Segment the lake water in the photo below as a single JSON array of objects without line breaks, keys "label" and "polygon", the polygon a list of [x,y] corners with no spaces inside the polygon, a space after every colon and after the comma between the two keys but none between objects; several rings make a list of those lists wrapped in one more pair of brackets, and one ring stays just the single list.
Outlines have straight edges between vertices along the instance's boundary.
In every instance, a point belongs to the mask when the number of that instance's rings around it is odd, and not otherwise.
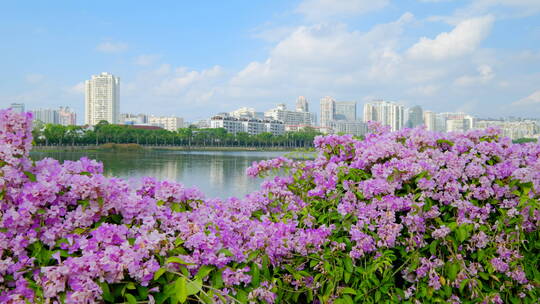
[{"label": "lake water", "polygon": [[263,179],[256,179],[246,176],[245,171],[253,162],[275,158],[287,154],[287,152],[235,151],[188,151],[150,150],[137,152],[100,152],[77,151],[69,152],[31,152],[32,159],[37,160],[47,157],[51,157],[60,161],[69,160],[77,160],[84,156],[103,162],[105,175],[130,179],[151,176],[163,180],[170,180],[177,181],[187,186],[195,186],[204,192],[206,197],[211,198],[217,197],[226,198],[231,196],[242,197],[258,188]]}]

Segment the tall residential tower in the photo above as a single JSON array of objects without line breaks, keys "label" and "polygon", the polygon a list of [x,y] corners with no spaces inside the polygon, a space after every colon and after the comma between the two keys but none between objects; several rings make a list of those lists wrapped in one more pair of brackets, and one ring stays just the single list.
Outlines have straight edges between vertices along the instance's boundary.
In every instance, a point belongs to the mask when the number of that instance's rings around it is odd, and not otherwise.
[{"label": "tall residential tower", "polygon": [[324,97],[320,100],[320,123],[321,127],[325,128],[330,126],[330,122],[334,120],[335,112],[336,112],[335,105],[335,101],[332,97],[328,96]]},{"label": "tall residential tower", "polygon": [[405,123],[404,118],[404,106],[396,103],[379,100],[380,101],[374,101],[370,103],[366,103],[364,106],[364,111],[363,116],[364,122],[374,121],[379,122],[383,125],[390,126],[392,131],[397,131],[403,127]]},{"label": "tall residential tower", "polygon": [[85,124],[90,125],[95,125],[103,120],[115,124],[119,123],[119,107],[120,99],[119,94],[120,86],[120,82],[119,78],[105,72],[98,75],[92,75],[91,79],[86,81],[85,86]]},{"label": "tall residential tower", "polygon": [[309,112],[309,107],[307,99],[303,96],[299,96],[297,99],[296,104],[296,111],[299,112]]}]

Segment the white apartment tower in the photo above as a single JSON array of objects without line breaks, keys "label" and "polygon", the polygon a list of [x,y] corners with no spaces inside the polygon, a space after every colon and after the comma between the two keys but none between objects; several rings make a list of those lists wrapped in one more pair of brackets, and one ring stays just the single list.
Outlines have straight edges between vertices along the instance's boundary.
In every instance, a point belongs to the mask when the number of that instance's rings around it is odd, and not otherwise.
[{"label": "white apartment tower", "polygon": [[120,99],[119,95],[120,85],[120,79],[110,74],[105,72],[98,75],[92,75],[92,79],[85,81],[85,124],[90,125],[95,125],[103,120],[115,124],[119,123],[119,107]]},{"label": "white apartment tower", "polygon": [[328,96],[324,97],[320,100],[320,114],[321,116],[320,121],[321,127],[330,127],[330,122],[334,120],[334,118],[336,110],[335,101],[332,97]]},{"label": "white apartment tower", "polygon": [[309,107],[307,99],[303,96],[299,96],[297,99],[296,104],[296,111],[299,112],[309,112]]},{"label": "white apartment tower", "polygon": [[423,114],[423,118],[424,124],[426,127],[428,131],[438,131],[437,124],[437,113],[436,113],[432,111],[424,111]]},{"label": "white apartment tower", "polygon": [[390,126],[392,131],[396,131],[400,129],[404,126],[405,122],[404,114],[404,106],[393,102],[381,101],[372,101],[374,102],[364,104],[364,108],[363,117],[364,122],[374,121],[379,122],[383,125]]}]

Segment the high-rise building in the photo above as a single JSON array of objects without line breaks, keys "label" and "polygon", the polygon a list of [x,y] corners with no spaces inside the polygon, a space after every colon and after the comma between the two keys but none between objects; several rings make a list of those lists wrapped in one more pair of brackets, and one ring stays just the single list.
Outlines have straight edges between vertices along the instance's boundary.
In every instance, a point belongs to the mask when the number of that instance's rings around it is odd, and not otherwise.
[{"label": "high-rise building", "polygon": [[76,125],[76,113],[71,111],[72,110],[68,107],[60,107],[58,111],[58,123],[65,126],[72,125]]},{"label": "high-rise building", "polygon": [[419,106],[415,106],[413,107],[408,109],[408,117],[406,125],[408,128],[412,128],[420,126],[424,124],[423,111],[421,107]]},{"label": "high-rise building", "polygon": [[24,112],[25,112],[25,107],[24,103],[11,103],[10,108],[15,112],[20,114]]},{"label": "high-rise building", "polygon": [[48,109],[38,109],[32,110],[33,116],[34,121],[39,121],[45,124],[59,124],[59,113],[57,110],[46,108]]},{"label": "high-rise building", "polygon": [[436,113],[432,111],[424,111],[423,114],[423,121],[425,126],[428,131],[437,131],[437,113]]},{"label": "high-rise building", "polygon": [[91,79],[86,81],[85,86],[85,124],[90,125],[95,125],[102,121],[106,121],[115,124],[119,123],[119,112],[120,98],[119,94],[120,88],[120,79],[108,73],[105,72],[98,75],[92,75]]},{"label": "high-rise building", "polygon": [[346,102],[336,101],[335,104],[335,112],[333,121],[334,120],[356,121],[357,117],[356,118],[357,107],[356,102]]},{"label": "high-rise building", "polygon": [[324,97],[320,100],[320,121],[321,127],[325,128],[330,127],[330,122],[334,120],[335,114],[335,101],[332,97],[328,96]]},{"label": "high-rise building", "polygon": [[299,112],[309,112],[309,107],[307,99],[303,96],[299,96],[297,99],[296,104],[296,111]]},{"label": "high-rise building", "polygon": [[393,102],[381,101],[372,101],[374,102],[364,104],[363,118],[364,122],[374,121],[379,122],[383,125],[390,126],[392,131],[396,131],[400,129],[404,126],[404,106]]}]

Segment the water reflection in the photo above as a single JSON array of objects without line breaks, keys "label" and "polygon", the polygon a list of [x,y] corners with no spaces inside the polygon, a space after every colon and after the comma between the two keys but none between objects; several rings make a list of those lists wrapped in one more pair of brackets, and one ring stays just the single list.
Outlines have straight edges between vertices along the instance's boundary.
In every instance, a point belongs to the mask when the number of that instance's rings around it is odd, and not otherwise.
[{"label": "water reflection", "polygon": [[77,151],[73,152],[32,152],[31,157],[36,160],[46,157],[54,158],[60,161],[69,160],[76,160],[84,156],[103,162],[105,175],[126,178],[140,178],[144,176],[151,176],[163,180],[171,180],[178,181],[188,186],[195,186],[202,190],[208,197],[218,197],[225,198],[231,196],[242,196],[258,188],[262,180],[249,178],[245,174],[245,170],[255,161],[273,158],[287,154],[284,152],[271,152],[205,151],[149,151],[116,153],[112,152],[90,152]]}]

